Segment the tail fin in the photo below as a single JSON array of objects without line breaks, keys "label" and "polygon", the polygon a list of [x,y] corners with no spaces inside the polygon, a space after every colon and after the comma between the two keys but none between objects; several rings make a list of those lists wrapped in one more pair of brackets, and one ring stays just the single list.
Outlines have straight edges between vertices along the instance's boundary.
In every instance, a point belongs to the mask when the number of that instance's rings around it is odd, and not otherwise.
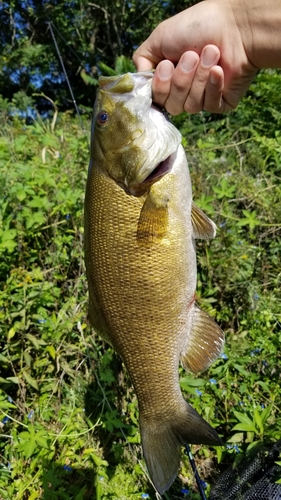
[{"label": "tail fin", "polygon": [[170,420],[152,420],[146,417],[140,416],[140,426],[141,432],[143,453],[150,476],[156,488],[161,495],[169,488],[177,476],[180,463],[180,453],[181,445],[187,444],[203,444],[217,446],[224,445],[215,430],[188,404],[184,400],[184,404],[178,413],[171,415]]}]

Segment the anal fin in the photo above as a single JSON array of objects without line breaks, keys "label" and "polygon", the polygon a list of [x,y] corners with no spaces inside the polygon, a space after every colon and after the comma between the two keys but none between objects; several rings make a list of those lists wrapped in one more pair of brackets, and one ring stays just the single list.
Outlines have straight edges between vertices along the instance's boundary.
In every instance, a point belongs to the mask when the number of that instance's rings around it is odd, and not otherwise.
[{"label": "anal fin", "polygon": [[191,218],[192,222],[193,234],[193,238],[198,239],[210,239],[215,237],[216,233],[216,226],[214,222],[210,219],[206,215],[202,210],[193,203],[192,202]]},{"label": "anal fin", "polygon": [[181,362],[183,367],[187,370],[197,373],[205,370],[212,364],[222,351],[224,343],[224,333],[214,320],[204,311],[195,305],[194,309],[192,327],[186,350],[181,353]]}]

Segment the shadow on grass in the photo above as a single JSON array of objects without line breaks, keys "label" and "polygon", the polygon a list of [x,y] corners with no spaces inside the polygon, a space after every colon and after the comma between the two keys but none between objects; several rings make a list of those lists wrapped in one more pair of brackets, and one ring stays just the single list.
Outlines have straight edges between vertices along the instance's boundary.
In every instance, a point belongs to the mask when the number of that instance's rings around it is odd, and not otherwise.
[{"label": "shadow on grass", "polygon": [[43,491],[42,500],[92,500],[96,498],[96,471],[93,469],[77,468],[73,468],[66,466],[63,467],[55,462],[45,462],[43,469]]},{"label": "shadow on grass", "polygon": [[[43,464],[43,474],[42,478],[43,486],[42,500],[93,500],[105,498],[102,494],[100,497],[100,488],[99,483],[103,478],[98,466],[80,468],[66,464],[62,466],[61,463],[46,461]],[[84,398],[85,414],[94,426],[99,418],[102,406],[102,395],[97,384],[93,383],[88,387]],[[114,464],[113,467],[106,468],[106,473],[109,480],[115,473],[116,460],[114,460],[110,449],[112,445],[113,436],[107,431],[99,426],[97,426],[94,431],[102,449],[107,451],[103,454],[105,460],[108,460],[110,464]],[[110,494],[106,498],[113,498]]]}]

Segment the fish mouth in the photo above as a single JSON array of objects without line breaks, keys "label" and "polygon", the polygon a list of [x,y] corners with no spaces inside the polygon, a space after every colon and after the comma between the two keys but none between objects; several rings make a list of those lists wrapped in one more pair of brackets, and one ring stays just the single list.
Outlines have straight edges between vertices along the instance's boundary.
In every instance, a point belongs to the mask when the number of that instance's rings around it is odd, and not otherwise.
[{"label": "fish mouth", "polygon": [[141,183],[135,184],[130,186],[126,186],[122,183],[118,183],[125,191],[128,194],[137,197],[141,196],[148,192],[151,186],[162,178],[172,170],[176,153],[173,153],[159,163],[156,166]]},{"label": "fish mouth", "polygon": [[150,174],[146,177],[142,183],[143,184],[149,183],[150,184],[158,180],[168,173],[172,170],[172,164],[173,166],[172,158],[173,154],[170,154],[166,159],[162,161],[158,164],[156,166]]}]

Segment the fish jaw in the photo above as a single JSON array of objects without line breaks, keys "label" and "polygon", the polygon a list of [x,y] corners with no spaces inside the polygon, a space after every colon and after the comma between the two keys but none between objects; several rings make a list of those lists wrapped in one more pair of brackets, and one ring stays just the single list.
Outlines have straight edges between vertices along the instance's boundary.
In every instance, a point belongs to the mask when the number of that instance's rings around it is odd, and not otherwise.
[{"label": "fish jaw", "polygon": [[137,197],[139,197],[149,192],[151,186],[162,179],[166,175],[172,172],[175,163],[177,159],[178,154],[178,150],[171,154],[166,158],[158,163],[155,167],[146,178],[142,181],[135,183],[135,181],[132,183],[118,183],[127,194]]},{"label": "fish jaw", "polygon": [[134,144],[144,149],[147,153],[145,160],[137,170],[129,170],[124,180],[124,189],[131,195],[138,196],[148,191],[151,186],[165,175],[172,172],[174,163],[177,159],[177,154],[179,146],[181,142],[181,135],[177,129],[171,124],[164,113],[154,106],[151,106],[148,111],[148,116],[145,122],[145,132],[142,137],[135,140]]},{"label": "fish jaw", "polygon": [[[105,173],[117,183],[128,195],[139,196],[149,191],[150,186],[172,170],[174,158],[181,140],[181,134],[169,121],[165,113],[152,104],[152,72],[136,73],[116,77],[102,78],[99,83],[100,87],[95,106],[92,133],[92,157],[95,156],[103,166]],[[100,117],[103,113],[108,116],[108,123],[99,124]]]}]

